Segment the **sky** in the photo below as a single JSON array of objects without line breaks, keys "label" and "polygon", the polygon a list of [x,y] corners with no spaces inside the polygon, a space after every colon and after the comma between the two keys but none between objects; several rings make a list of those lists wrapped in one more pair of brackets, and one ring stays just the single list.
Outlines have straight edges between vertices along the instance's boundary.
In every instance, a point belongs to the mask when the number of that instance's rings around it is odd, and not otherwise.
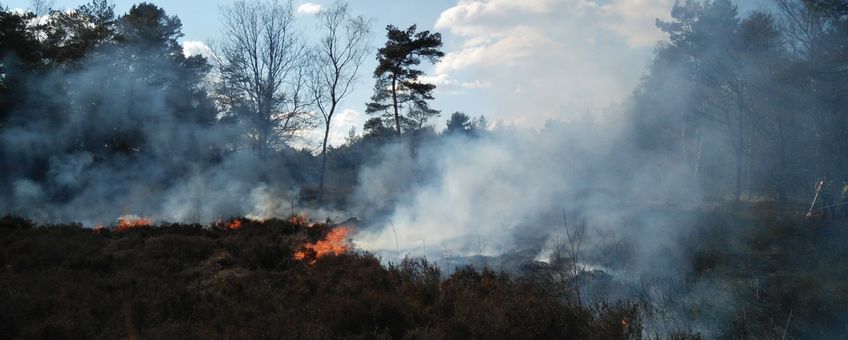
[{"label": "sky", "polygon": [[[427,79],[437,85],[433,107],[442,111],[442,116],[431,122],[440,130],[452,112],[461,111],[473,116],[485,115],[492,124],[538,127],[551,119],[567,121],[587,117],[601,119],[630,93],[646,70],[656,43],[666,37],[655,26],[656,19],[667,19],[675,0],[392,0],[350,0],[353,11],[373,20],[371,44],[375,51],[385,43],[385,26],[391,24],[402,28],[416,23],[420,29],[442,32],[445,56],[437,65],[425,67]],[[219,38],[220,26],[219,7],[228,5],[232,0],[191,1],[186,0],[150,0],[182,20],[186,52],[197,53]],[[377,64],[374,58],[369,58],[363,66],[354,92],[342,102],[343,112],[336,118],[331,135],[332,145],[340,145],[352,126],[360,130],[367,116],[364,112],[374,84],[371,72]],[[298,21],[306,38],[316,42],[314,13],[331,2],[327,0],[294,0]],[[771,0],[738,0],[741,12],[766,8]],[[85,2],[77,0],[55,0],[53,8],[62,9],[74,8]],[[29,8],[29,0],[3,0],[0,4],[10,8]],[[116,13],[124,13],[137,1],[115,0]]]}]

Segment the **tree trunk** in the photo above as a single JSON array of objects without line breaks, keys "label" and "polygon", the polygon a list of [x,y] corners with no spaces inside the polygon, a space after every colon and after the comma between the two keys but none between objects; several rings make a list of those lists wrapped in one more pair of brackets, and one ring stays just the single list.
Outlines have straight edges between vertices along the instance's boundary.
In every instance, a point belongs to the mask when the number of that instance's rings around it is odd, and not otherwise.
[{"label": "tree trunk", "polygon": [[398,136],[402,135],[401,134],[401,127],[400,122],[398,105],[397,96],[397,86],[396,88],[397,77],[393,75],[392,82],[392,92],[393,106],[396,125],[396,131]]},{"label": "tree trunk", "polygon": [[323,197],[325,181],[326,164],[327,154],[327,148],[328,138],[330,127],[330,120],[327,120],[325,126],[325,130],[322,147],[322,159],[320,177],[319,182],[318,201],[320,204],[323,200]]},{"label": "tree trunk", "polygon": [[737,117],[737,129],[736,162],[735,198],[736,203],[741,201],[743,167],[745,143],[744,124],[744,118],[745,106],[744,102],[743,85],[741,79],[737,78],[736,82],[737,110],[738,110]]},{"label": "tree trunk", "polygon": [[332,118],[337,107],[338,101],[335,96],[334,86],[333,91],[332,101],[329,112],[325,118],[325,131],[322,146],[322,162],[319,183],[318,201],[319,203],[323,201],[324,186],[325,182],[326,167],[327,151],[328,139],[329,131],[331,127]]},{"label": "tree trunk", "polygon": [[735,191],[735,201],[738,203],[741,199],[742,177],[743,164],[742,154],[741,150],[737,151],[736,168]]}]

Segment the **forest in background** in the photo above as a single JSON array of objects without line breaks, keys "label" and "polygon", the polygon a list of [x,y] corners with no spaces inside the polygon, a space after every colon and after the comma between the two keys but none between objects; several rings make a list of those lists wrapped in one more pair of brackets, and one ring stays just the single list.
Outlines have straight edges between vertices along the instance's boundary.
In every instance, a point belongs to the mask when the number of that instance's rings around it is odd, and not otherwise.
[{"label": "forest in background", "polygon": [[[392,142],[411,141],[414,146],[458,132],[510,134],[515,128],[459,112],[450,116],[444,131],[436,118],[441,111],[427,105],[435,85],[418,82],[420,62],[438,62],[442,37],[435,33],[389,27],[387,46],[380,51],[365,50],[357,35],[372,34],[364,18],[352,16],[346,4],[337,3],[335,27],[358,52],[347,56],[341,84],[321,83],[336,59],[319,58],[322,42],[304,42],[294,30],[290,4],[236,5],[223,15],[229,31],[277,12],[282,19],[258,33],[277,37],[280,53],[246,63],[251,51],[238,48],[238,33],[227,34],[213,61],[199,55],[186,57],[180,45],[181,21],[153,4],[143,3],[118,16],[107,1],[94,1],[71,11],[47,11],[37,14],[2,10],[0,121],[2,210],[30,215],[34,218],[55,218],[63,206],[76,206],[129,192],[172,197],[171,205],[196,205],[196,197],[223,194],[216,179],[226,175],[237,179],[228,192],[244,197],[261,182],[276,190],[298,191],[302,187],[323,189],[324,176],[339,202],[360,183],[359,173],[363,165],[380,161],[379,148]],[[708,199],[808,200],[818,178],[828,175],[840,183],[846,172],[846,62],[846,4],[841,1],[778,0],[771,12],[753,12],[742,16],[730,0],[678,2],[671,10],[673,19],[656,23],[670,38],[658,44],[654,57],[637,89],[622,103],[619,115],[566,122],[550,121],[550,125],[614,136],[619,146],[635,146],[643,161],[668,169],[685,168],[686,175]],[[334,107],[368,70],[357,70],[364,57],[392,58],[390,46],[401,46],[397,68],[381,66],[375,71],[375,95],[368,107],[373,117],[363,126],[361,135],[352,130],[347,143],[322,150],[301,147],[322,142],[302,140],[307,130],[331,124]],[[161,214],[180,221],[194,215],[210,221],[210,211],[184,211]],[[140,202],[121,198],[121,205],[150,210],[138,213],[160,213]],[[429,50],[403,51],[415,42],[430,40]],[[58,207],[49,212],[28,209],[36,203]],[[200,181],[209,184],[204,188],[186,184]],[[255,45],[255,53],[274,47]],[[253,67],[268,74],[251,76]],[[343,85],[331,99],[326,93]],[[250,173],[235,171],[235,167],[251,168]],[[394,78],[397,91],[388,91]],[[321,170],[325,154],[328,170]]]}]

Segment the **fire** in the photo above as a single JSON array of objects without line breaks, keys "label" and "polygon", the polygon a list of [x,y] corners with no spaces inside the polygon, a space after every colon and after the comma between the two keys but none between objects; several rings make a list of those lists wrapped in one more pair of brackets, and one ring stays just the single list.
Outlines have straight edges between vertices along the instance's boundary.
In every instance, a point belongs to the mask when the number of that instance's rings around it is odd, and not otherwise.
[{"label": "fire", "polygon": [[242,228],[242,221],[237,219],[236,219],[227,224],[226,227],[229,230],[236,230]]},{"label": "fire", "polygon": [[304,250],[295,252],[293,257],[297,260],[309,260],[310,265],[314,264],[317,260],[319,258],[330,255],[340,255],[349,251],[351,247],[348,240],[348,236],[352,230],[348,227],[341,226],[331,230],[327,235],[324,240],[320,240],[315,243],[311,243],[304,245]]},{"label": "fire", "polygon": [[308,223],[308,216],[304,215],[294,215],[289,218],[288,222],[292,224],[301,225],[307,225]]},{"label": "fire", "polygon": [[124,232],[137,229],[143,229],[148,228],[152,225],[152,221],[147,218],[142,218],[137,216],[131,215],[125,215],[118,218],[117,231],[120,232]]}]

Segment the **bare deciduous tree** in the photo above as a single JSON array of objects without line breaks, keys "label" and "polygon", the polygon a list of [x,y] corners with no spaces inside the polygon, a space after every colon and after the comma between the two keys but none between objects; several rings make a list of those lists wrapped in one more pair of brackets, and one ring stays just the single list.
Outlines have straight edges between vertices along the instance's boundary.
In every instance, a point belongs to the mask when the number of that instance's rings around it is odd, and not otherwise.
[{"label": "bare deciduous tree", "polygon": [[55,4],[55,0],[30,0],[30,9],[35,16],[40,16],[47,15]]},{"label": "bare deciduous tree", "polygon": [[311,76],[310,87],[315,106],[322,116],[324,125],[324,131],[322,147],[322,162],[319,186],[319,201],[323,195],[325,179],[328,139],[333,117],[338,110],[340,101],[351,93],[360,67],[368,52],[367,40],[370,33],[370,24],[363,16],[352,16],[347,3],[338,1],[318,13],[319,25],[324,35],[312,52],[311,60],[314,64]]},{"label": "bare deciduous tree", "polygon": [[235,117],[247,127],[246,136],[250,147],[263,154],[280,147],[312,125],[312,118],[308,108],[310,104],[306,90],[305,48],[294,25],[295,17],[291,2],[283,3],[277,0],[249,1],[240,0],[227,7],[222,8],[223,39],[216,48],[214,58],[218,66],[220,78],[217,91],[219,103],[227,114]]}]

